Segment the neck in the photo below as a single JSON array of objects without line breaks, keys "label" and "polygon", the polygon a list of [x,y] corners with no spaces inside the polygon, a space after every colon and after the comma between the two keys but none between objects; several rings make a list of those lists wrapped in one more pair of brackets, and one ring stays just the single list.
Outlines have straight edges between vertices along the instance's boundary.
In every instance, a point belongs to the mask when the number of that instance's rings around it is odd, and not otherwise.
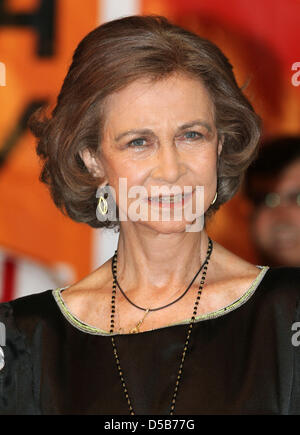
[{"label": "neck", "polygon": [[177,292],[181,292],[191,281],[205,259],[208,245],[208,237],[204,229],[200,232],[185,232],[166,234],[158,233],[136,224],[128,223],[130,224],[121,226],[118,247],[118,270],[117,268],[118,281],[124,291],[128,292],[143,294],[149,297],[154,296],[163,289],[165,294],[173,295]]}]

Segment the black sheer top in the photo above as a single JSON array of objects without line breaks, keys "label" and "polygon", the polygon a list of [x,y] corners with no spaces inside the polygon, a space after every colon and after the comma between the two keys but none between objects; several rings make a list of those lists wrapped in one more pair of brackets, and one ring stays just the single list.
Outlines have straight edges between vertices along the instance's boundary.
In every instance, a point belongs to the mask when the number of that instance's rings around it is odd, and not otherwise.
[{"label": "black sheer top", "polygon": [[[184,415],[217,414],[300,414],[300,322],[300,268],[260,266],[261,272],[244,295],[223,309],[197,317],[192,332],[177,397],[175,414]],[[20,298],[0,305],[0,321],[6,326],[6,345],[0,347],[0,415],[15,414],[82,414],[127,415],[129,411],[113,353],[110,334],[79,321],[68,309],[63,300],[63,289],[55,289]],[[129,394],[136,414],[151,415],[168,415],[189,322],[187,321],[136,334],[115,334],[115,339]]]}]

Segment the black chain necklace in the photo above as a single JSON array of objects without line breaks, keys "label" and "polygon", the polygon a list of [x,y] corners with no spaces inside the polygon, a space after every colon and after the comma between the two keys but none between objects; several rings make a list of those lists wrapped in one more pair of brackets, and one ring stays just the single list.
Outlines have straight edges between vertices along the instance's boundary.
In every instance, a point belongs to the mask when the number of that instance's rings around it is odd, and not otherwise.
[{"label": "black chain necklace", "polygon": [[[174,414],[175,407],[179,383],[182,377],[183,366],[192,330],[193,325],[197,312],[198,306],[206,276],[208,264],[209,262],[213,247],[213,241],[208,237],[209,240],[206,258],[200,270],[204,268],[196,300],[194,306],[193,315],[189,324],[187,336],[184,347],[176,381],[175,386],[174,392],[172,398],[170,410],[170,415]],[[111,337],[112,342],[113,350],[121,382],[123,389],[129,408],[130,415],[135,415],[128,392],[127,388],[121,367],[119,358],[114,337]],[[117,260],[117,251],[116,251],[112,261],[112,271],[113,279],[111,309],[111,321],[110,334],[113,334],[114,328],[115,300],[116,292]]]},{"label": "black chain necklace", "polygon": [[[178,298],[171,302],[163,306],[155,308],[144,308],[139,306],[130,300],[126,294],[122,289],[118,282],[116,274],[115,273],[114,280],[123,296],[130,304],[139,309],[144,311],[151,312],[157,311],[168,307],[172,305],[178,301],[183,298],[193,284],[202,269],[206,263],[206,261],[204,261],[204,262],[199,269],[197,273],[196,273],[188,287],[185,290]],[[114,256],[118,257],[117,256],[117,251],[116,249]],[[207,261],[207,256],[206,259]],[[113,261],[112,264],[113,266]]]}]

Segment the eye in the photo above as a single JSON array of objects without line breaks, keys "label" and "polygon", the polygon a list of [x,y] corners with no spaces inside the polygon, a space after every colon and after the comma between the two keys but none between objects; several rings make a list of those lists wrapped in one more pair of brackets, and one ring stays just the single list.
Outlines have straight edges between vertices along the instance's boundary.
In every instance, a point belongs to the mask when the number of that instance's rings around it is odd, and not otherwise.
[{"label": "eye", "polygon": [[195,131],[190,131],[184,134],[184,136],[188,139],[193,139],[191,140],[201,138],[203,137],[203,134],[200,133]]},{"label": "eye", "polygon": [[133,140],[128,143],[128,147],[132,147],[139,148],[145,146],[145,143],[143,142],[147,141],[143,138],[138,138]]}]

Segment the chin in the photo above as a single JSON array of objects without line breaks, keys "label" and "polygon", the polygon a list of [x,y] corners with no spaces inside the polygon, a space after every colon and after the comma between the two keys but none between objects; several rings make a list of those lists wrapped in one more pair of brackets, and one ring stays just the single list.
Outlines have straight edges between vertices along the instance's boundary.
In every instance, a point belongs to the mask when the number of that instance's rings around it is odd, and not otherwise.
[{"label": "chin", "polygon": [[[202,216],[200,216],[191,223],[185,220],[181,221],[139,221],[135,223],[142,226],[148,229],[161,234],[183,233],[186,232],[197,232],[201,231],[204,227],[203,223],[204,221]],[[190,231],[187,230],[190,229]]]}]

